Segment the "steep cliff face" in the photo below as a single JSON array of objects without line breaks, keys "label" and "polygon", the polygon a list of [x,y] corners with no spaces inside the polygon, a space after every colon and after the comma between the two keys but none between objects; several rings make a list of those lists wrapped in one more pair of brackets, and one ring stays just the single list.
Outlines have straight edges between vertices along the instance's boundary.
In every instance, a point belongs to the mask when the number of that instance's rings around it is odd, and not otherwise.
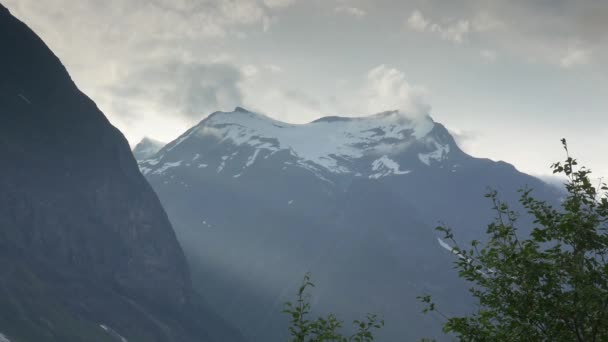
[{"label": "steep cliff face", "polygon": [[0,310],[0,331],[10,339],[20,341],[79,341],[112,340],[173,341],[238,340],[238,336],[206,310],[192,290],[188,266],[165,213],[152,189],[141,175],[124,136],[112,126],[92,101],[79,91],[58,59],[35,34],[0,4]]}]

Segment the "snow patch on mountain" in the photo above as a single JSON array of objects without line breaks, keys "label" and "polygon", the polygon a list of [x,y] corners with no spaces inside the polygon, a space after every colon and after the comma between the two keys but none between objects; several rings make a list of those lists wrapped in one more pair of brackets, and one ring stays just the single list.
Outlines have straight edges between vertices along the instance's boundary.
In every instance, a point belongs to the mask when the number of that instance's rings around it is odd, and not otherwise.
[{"label": "snow patch on mountain", "polygon": [[411,172],[409,169],[404,171],[400,170],[400,165],[395,161],[389,158],[389,157],[385,155],[380,158],[376,160],[372,163],[372,169],[375,173],[369,176],[370,179],[379,179],[379,178],[391,175],[403,175],[407,174]]},{"label": "snow patch on mountain", "polygon": [[434,147],[434,151],[427,153],[422,153],[417,155],[420,161],[429,166],[430,166],[432,161],[441,161],[445,159],[450,151],[450,146],[447,144],[441,144],[432,138],[427,139],[427,144]]},{"label": "snow patch on mountain", "polygon": [[156,165],[159,164],[160,160],[158,159],[146,159],[148,160],[138,162],[138,164],[140,171],[143,175],[146,175],[153,170]]},{"label": "snow patch on mountain", "polygon": [[222,161],[221,163],[216,170],[217,172],[218,173],[219,173],[224,169],[225,165],[225,161]]},{"label": "snow patch on mountain", "polygon": [[128,342],[128,340],[116,332],[116,331],[109,327],[103,324],[100,324],[99,327],[101,328],[111,336],[121,342]]},{"label": "snow patch on mountain", "polygon": [[254,153],[249,157],[246,163],[244,168],[250,167],[255,161],[261,150],[262,149],[258,149],[260,148],[256,149]]},{"label": "snow patch on mountain", "polygon": [[[179,161],[175,162],[167,162],[163,164],[164,165],[154,171],[153,174],[160,174],[164,173],[168,169],[177,167],[181,165],[182,161]],[[147,173],[141,172],[145,175]]]},{"label": "snow patch on mountain", "polygon": [[0,342],[11,342],[4,334],[0,333]]}]

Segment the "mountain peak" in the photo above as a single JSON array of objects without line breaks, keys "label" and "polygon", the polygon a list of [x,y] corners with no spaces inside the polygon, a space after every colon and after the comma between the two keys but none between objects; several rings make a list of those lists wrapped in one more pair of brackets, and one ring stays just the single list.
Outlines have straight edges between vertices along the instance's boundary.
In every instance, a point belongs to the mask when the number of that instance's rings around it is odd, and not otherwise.
[{"label": "mountain peak", "polygon": [[331,116],[325,116],[327,117],[322,117],[311,122],[309,123],[333,122],[345,122],[350,121],[353,119],[351,117]]},{"label": "mountain peak", "polygon": [[148,158],[152,156],[158,152],[165,144],[165,143],[148,137],[144,137],[132,150],[136,160],[143,160]]},{"label": "mountain peak", "polygon": [[264,119],[272,121],[273,119],[263,114],[251,111],[242,107],[237,107],[232,111],[228,112],[222,111],[218,111],[214,112],[200,122],[197,126],[201,126],[208,125],[212,122],[233,122],[235,123],[244,118],[255,118]]},{"label": "mountain peak", "polygon": [[[164,167],[173,167],[180,160],[187,164],[187,160],[197,160],[209,153],[217,154],[216,171],[221,172],[238,155],[243,155],[240,168],[244,170],[261,159],[268,159],[274,155],[288,165],[296,165],[326,178],[339,174],[361,175],[382,177],[388,175],[407,175],[411,169],[430,166],[447,159],[450,153],[458,150],[450,136],[427,115],[414,117],[395,111],[388,111],[365,117],[348,117],[330,116],[305,124],[292,124],[279,121],[266,116],[237,107],[234,112],[215,112],[163,149],[158,158],[139,165],[143,172],[164,172]],[[235,177],[241,176],[236,172]],[[386,168],[386,172],[379,171]]]}]

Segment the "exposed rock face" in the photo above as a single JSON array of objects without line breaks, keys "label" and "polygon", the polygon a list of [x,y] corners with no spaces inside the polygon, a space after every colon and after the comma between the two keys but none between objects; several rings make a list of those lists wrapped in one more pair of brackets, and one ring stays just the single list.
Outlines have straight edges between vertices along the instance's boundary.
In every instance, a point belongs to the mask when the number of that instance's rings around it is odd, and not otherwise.
[{"label": "exposed rock face", "polygon": [[199,300],[192,290],[188,266],[168,219],[154,192],[140,173],[124,136],[111,125],[92,100],[79,91],[58,59],[35,34],[0,4],[0,226],[0,330],[10,339],[22,341],[112,341],[123,335],[129,341],[175,341],[238,340],[238,336],[198,304]]}]

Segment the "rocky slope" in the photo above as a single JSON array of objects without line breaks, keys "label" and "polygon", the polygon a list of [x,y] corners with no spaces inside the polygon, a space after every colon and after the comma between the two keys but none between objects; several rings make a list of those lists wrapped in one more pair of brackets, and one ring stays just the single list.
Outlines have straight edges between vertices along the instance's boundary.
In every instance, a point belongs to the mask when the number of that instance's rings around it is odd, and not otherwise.
[{"label": "rocky slope", "polygon": [[0,326],[1,338],[17,341],[215,341],[239,340],[238,335],[207,309],[192,288],[188,266],[165,213],[153,191],[140,173],[123,135],[113,127],[90,99],[79,91],[58,59],[32,31],[0,4],[0,166]]}]

